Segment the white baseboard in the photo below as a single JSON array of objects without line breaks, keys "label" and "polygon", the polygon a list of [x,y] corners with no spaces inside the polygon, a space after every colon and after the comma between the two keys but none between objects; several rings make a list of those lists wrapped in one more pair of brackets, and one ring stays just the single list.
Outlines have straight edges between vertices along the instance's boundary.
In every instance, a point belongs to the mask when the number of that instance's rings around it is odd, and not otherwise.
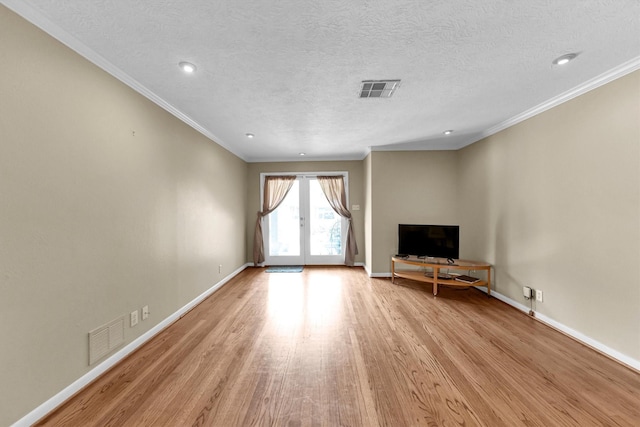
[{"label": "white baseboard", "polygon": [[251,263],[246,263],[178,310],[166,318],[151,329],[102,362],[84,375],[13,424],[12,427],[25,427],[30,426],[48,414],[122,360],[130,354],[178,319],[220,288],[235,276],[248,267],[254,265]]},{"label": "white baseboard", "polygon": [[367,264],[366,263],[363,263],[363,267],[368,276],[371,277],[371,271]]},{"label": "white baseboard", "polygon": [[[640,361],[632,358],[593,339],[584,334],[569,327],[553,319],[538,312],[534,311],[535,318],[541,322],[561,332],[586,345],[627,366],[636,371],[640,371]],[[493,290],[490,295],[521,311],[528,314],[530,308]],[[486,288],[480,287],[475,288],[486,293]]]},{"label": "white baseboard", "polygon": [[390,278],[392,277],[391,273],[371,273],[370,272],[369,277],[376,278]]},{"label": "white baseboard", "polygon": [[367,276],[372,277],[391,277],[391,273],[372,273],[371,270],[367,264],[362,263],[362,265],[364,268],[364,270],[367,274]]},{"label": "white baseboard", "polygon": [[[89,384],[167,327],[220,288],[235,276],[248,267],[252,267],[254,263],[246,263],[217,283],[206,291],[166,318],[144,334],[139,337],[58,393],[13,424],[12,427],[26,427],[30,426],[45,416]],[[540,321],[603,353],[621,363],[635,370],[640,372],[640,362],[554,320],[535,311],[535,317]],[[492,296],[525,313],[530,312],[528,307],[497,292],[492,290]],[[370,273],[366,265],[362,265],[370,277],[391,277],[391,273]],[[481,287],[475,288],[486,293],[486,289]]]},{"label": "white baseboard", "polygon": [[363,266],[368,276],[372,278],[391,278],[392,274],[390,272],[382,273],[372,273],[371,269],[367,265],[363,263]]}]

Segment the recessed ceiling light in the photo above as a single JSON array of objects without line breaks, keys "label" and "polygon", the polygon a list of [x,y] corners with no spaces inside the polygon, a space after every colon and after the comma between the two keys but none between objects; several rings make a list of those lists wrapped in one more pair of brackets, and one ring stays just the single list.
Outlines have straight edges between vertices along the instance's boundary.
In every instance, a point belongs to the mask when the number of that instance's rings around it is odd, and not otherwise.
[{"label": "recessed ceiling light", "polygon": [[556,58],[552,63],[555,65],[564,65],[576,58],[579,55],[576,53],[569,53]]},{"label": "recessed ceiling light", "polygon": [[451,130],[446,130],[442,133],[445,135],[449,135],[453,133],[455,131]]},{"label": "recessed ceiling light", "polygon": [[255,135],[251,133],[246,133],[246,137],[252,139],[250,138],[254,138]]},{"label": "recessed ceiling light", "polygon": [[178,65],[184,72],[189,74],[194,73],[197,67],[193,64],[188,62],[180,62]]},{"label": "recessed ceiling light", "polygon": [[305,153],[302,152],[298,154],[301,156],[305,156]]}]

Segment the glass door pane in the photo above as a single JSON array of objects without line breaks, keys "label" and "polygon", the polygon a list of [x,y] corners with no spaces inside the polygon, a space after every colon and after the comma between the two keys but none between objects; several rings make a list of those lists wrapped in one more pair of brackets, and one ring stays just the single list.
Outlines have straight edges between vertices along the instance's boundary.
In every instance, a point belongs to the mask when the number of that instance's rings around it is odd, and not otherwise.
[{"label": "glass door pane", "polygon": [[309,181],[309,216],[308,214],[310,253],[312,255],[342,255],[342,222],[341,218],[333,209],[328,202],[316,178]]},{"label": "glass door pane", "polygon": [[300,195],[299,182],[297,179],[285,199],[277,209],[269,215],[269,245],[268,255],[272,257],[277,256],[301,256],[300,212]]}]

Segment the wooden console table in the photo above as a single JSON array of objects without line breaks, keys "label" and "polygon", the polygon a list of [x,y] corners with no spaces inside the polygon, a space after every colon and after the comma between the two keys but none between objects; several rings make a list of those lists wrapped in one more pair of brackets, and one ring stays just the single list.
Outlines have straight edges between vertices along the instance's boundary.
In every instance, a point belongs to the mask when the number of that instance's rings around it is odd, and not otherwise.
[{"label": "wooden console table", "polygon": [[[437,295],[439,285],[453,286],[458,287],[483,286],[487,288],[487,293],[490,297],[491,287],[491,265],[487,263],[474,261],[462,260],[454,260],[453,264],[448,263],[446,259],[438,258],[420,258],[413,256],[406,258],[392,257],[391,261],[392,271],[392,283],[395,283],[395,277],[402,278],[433,284],[433,296]],[[438,278],[440,270],[444,270],[465,271],[465,274],[472,275],[471,272],[478,270],[487,272],[487,276],[486,280],[481,279],[477,282],[471,283],[467,283],[455,280],[456,274],[451,274],[452,278]],[[416,266],[422,268],[419,270],[404,269],[396,270],[396,264],[410,266]],[[428,277],[422,269],[431,268],[433,277]]]}]

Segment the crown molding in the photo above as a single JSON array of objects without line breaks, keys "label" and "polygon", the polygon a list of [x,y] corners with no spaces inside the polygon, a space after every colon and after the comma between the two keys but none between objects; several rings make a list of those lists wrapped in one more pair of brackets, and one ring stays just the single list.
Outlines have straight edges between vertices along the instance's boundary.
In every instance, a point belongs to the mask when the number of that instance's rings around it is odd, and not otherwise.
[{"label": "crown molding", "polygon": [[[445,147],[432,145],[419,151],[442,150],[459,150],[481,140],[526,120],[597,88],[633,72],[640,69],[640,56],[628,61],[568,91],[554,97],[545,102],[508,119],[481,132],[480,134],[468,139],[458,141]],[[416,149],[407,149],[391,148],[385,145],[385,148],[375,147],[369,147],[367,155],[374,151],[415,151]]]},{"label": "crown molding", "polygon": [[[251,158],[243,155],[215,135],[196,121],[150,90],[119,68],[81,42],[24,1],[18,0],[0,0],[2,4],[74,51],[177,118],[206,137],[246,162],[277,161],[272,159]],[[640,55],[570,90],[552,98],[547,101],[495,125],[468,139],[445,147],[431,147],[426,150],[458,150],[528,119],[599,87],[630,73],[640,69]],[[341,160],[363,159],[373,151],[388,151],[377,147],[368,147],[366,151],[361,154],[361,158],[356,155]],[[320,161],[337,160],[330,158],[314,159]],[[284,159],[281,161],[302,161],[299,159]]]},{"label": "crown molding", "polygon": [[494,126],[489,128],[483,132],[481,139],[492,135],[557,106],[572,99],[624,76],[639,69],[640,69],[640,56],[639,56],[616,67],[570,90],[552,98],[547,101],[521,113]]},{"label": "crown molding", "polygon": [[197,131],[215,143],[221,146],[243,160],[247,161],[243,156],[196,121],[153,92],[105,58],[94,51],[65,30],[54,23],[24,1],[16,0],[1,0],[0,3],[66,46],[137,92]]}]

